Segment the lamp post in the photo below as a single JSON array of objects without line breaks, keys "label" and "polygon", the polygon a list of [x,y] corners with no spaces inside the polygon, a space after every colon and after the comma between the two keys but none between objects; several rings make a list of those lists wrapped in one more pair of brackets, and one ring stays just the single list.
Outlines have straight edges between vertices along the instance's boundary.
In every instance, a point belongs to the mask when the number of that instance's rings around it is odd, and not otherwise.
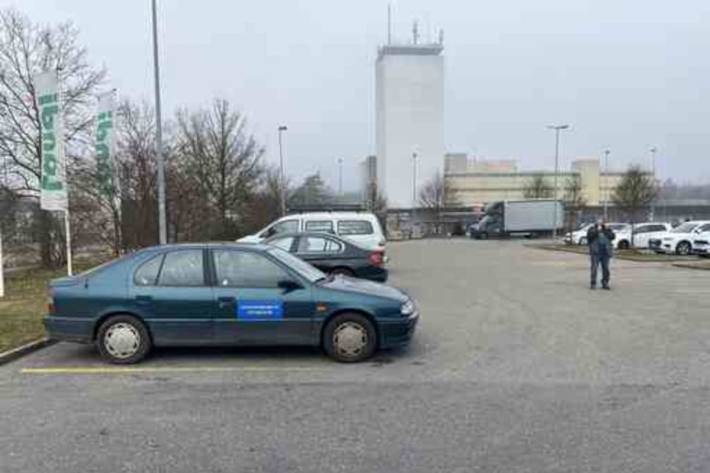
[{"label": "lamp post", "polygon": [[[558,199],[558,184],[559,162],[559,136],[561,130],[565,130],[569,128],[568,123],[563,125],[548,125],[547,129],[551,129],[555,131],[555,160],[554,183],[554,199],[556,203]],[[557,235],[558,214],[556,205],[554,205],[554,218],[553,239],[556,239]]]},{"label": "lamp post", "polygon": [[280,160],[279,189],[279,193],[281,214],[283,217],[286,213],[286,201],[284,179],[284,167],[283,154],[282,137],[282,133],[288,129],[286,125],[280,125],[278,128],[279,154]]},{"label": "lamp post", "polygon": [[[652,176],[654,187],[656,186],[656,157],[657,149],[654,145],[649,151],[651,155],[651,160]],[[650,216],[650,220],[653,221],[655,220],[655,198],[651,201]]]},{"label": "lamp post", "polygon": [[603,195],[604,199],[604,209],[603,213],[605,222],[608,221],[608,211],[609,189],[609,170],[608,166],[610,150],[608,149],[604,151],[605,159],[604,182],[605,195]]},{"label": "lamp post", "polygon": [[343,183],[342,178],[343,160],[342,158],[338,158],[338,162],[339,180],[339,195],[342,196],[343,194]]},{"label": "lamp post", "polygon": [[413,178],[412,185],[413,183],[412,205],[412,209],[416,208],[417,194],[417,153],[413,151],[412,155],[413,171]]},{"label": "lamp post", "polygon": [[156,113],[156,145],[157,175],[159,222],[159,240],[160,244],[166,244],[167,240],[165,202],[165,188],[164,165],[162,150],[162,135],[161,112],[160,85],[160,80],[158,50],[157,21],[156,0],[152,0],[152,22],[153,44],[154,68],[155,101]]}]

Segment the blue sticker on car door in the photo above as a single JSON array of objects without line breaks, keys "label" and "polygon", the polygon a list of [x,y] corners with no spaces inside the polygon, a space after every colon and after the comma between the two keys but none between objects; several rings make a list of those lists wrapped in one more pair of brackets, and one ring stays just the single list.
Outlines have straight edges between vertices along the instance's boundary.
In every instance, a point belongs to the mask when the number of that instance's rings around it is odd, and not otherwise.
[{"label": "blue sticker on car door", "polygon": [[276,299],[278,300],[246,300],[238,302],[236,314],[237,318],[241,320],[278,320],[283,318],[283,301]]}]

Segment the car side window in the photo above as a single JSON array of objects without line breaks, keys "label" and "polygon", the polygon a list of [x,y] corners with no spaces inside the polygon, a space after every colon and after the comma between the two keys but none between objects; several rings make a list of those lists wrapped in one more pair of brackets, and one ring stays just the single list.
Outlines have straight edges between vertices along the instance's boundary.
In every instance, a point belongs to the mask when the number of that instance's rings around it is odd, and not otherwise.
[{"label": "car side window", "polygon": [[649,232],[651,227],[647,225],[643,226],[641,226],[636,229],[635,233],[638,234],[645,233]]},{"label": "car side window", "polygon": [[159,286],[176,286],[183,287],[200,286],[204,285],[203,254],[203,250],[180,250],[167,253],[159,276]]},{"label": "car side window", "polygon": [[314,220],[305,222],[305,230],[308,231],[315,232],[334,233],[334,226],[332,221],[328,220]]},{"label": "car side window", "polygon": [[651,231],[654,232],[664,232],[666,231],[666,227],[663,225],[653,225]]},{"label": "car side window", "polygon": [[278,281],[286,279],[292,279],[285,270],[277,264],[261,254],[246,251],[226,250],[213,250],[217,286],[225,287],[278,288]]},{"label": "car side window", "polygon": [[138,267],[134,274],[134,284],[141,286],[151,286],[155,285],[163,259],[164,255],[160,254],[148,260]]},{"label": "car side window", "polygon": [[270,245],[278,247],[286,251],[290,252],[294,239],[294,237],[283,237],[285,238],[280,238],[269,242]]},{"label": "car side window", "polygon": [[369,235],[374,233],[373,227],[371,223],[365,220],[343,220],[338,222],[338,234],[347,236],[350,235]]},{"label": "car side window", "polygon": [[298,253],[337,253],[342,250],[342,246],[339,242],[327,238],[306,236],[308,237],[301,237],[298,246]]},{"label": "car side window", "polygon": [[294,219],[295,220],[286,220],[278,223],[272,227],[273,234],[296,232],[298,231],[298,227],[299,221]]},{"label": "car side window", "polygon": [[710,231],[710,224],[705,224],[700,227],[698,233],[706,232]]}]

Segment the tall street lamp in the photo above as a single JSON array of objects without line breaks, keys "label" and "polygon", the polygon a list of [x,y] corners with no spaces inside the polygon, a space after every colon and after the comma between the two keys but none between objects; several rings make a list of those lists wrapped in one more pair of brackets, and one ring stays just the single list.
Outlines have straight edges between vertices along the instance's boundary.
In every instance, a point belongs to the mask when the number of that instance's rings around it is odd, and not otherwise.
[{"label": "tall street lamp", "polygon": [[608,166],[610,150],[608,149],[604,151],[605,159],[604,182],[604,186],[605,192],[603,196],[604,200],[604,209],[603,213],[604,217],[604,221],[607,222],[608,220],[608,212],[609,190],[609,168]]},{"label": "tall street lamp", "polygon": [[412,203],[412,209],[416,208],[417,196],[417,153],[413,151],[412,155],[413,171],[413,178],[412,182],[413,186]]},{"label": "tall street lamp", "polygon": [[[657,148],[652,146],[649,151],[651,155],[651,159],[652,177],[654,186],[656,186],[656,158]],[[655,220],[655,199],[651,201],[650,218],[651,222]]]},{"label": "tall street lamp", "polygon": [[154,68],[155,101],[156,115],[156,145],[157,171],[157,182],[159,221],[159,240],[160,244],[166,244],[167,240],[165,204],[165,188],[164,165],[162,150],[162,135],[161,112],[160,85],[157,26],[156,0],[152,0],[152,22],[153,44]]},{"label": "tall street lamp", "polygon": [[343,163],[343,159],[338,157],[339,182],[339,195],[343,196],[343,184],[342,177]]},{"label": "tall street lamp", "polygon": [[280,158],[279,190],[280,198],[281,217],[286,214],[286,201],[284,175],[283,147],[282,144],[282,133],[288,129],[286,125],[282,125],[278,127],[279,154]]},{"label": "tall street lamp", "polygon": [[[558,199],[558,184],[559,162],[559,136],[561,130],[565,130],[569,128],[568,123],[563,125],[548,125],[547,129],[551,129],[555,131],[555,160],[554,183],[554,200],[557,201]],[[557,235],[558,214],[556,205],[554,205],[554,218],[553,239],[556,239]]]}]

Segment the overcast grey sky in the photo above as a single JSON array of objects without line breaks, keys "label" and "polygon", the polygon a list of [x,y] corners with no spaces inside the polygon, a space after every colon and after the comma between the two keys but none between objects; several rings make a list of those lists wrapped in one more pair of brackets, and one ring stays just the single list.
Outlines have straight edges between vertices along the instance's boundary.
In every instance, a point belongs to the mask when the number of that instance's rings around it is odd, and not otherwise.
[{"label": "overcast grey sky", "polygon": [[[517,158],[524,169],[552,166],[553,136],[544,126],[555,121],[573,125],[562,139],[562,167],[578,156],[597,156],[608,146],[618,167],[633,162],[649,164],[648,148],[659,148],[658,177],[695,182],[710,182],[710,2],[706,0],[501,0],[496,2],[392,0],[394,38],[409,39],[413,18],[419,18],[423,37],[441,27],[445,30],[446,147],[449,152],[466,151],[481,157]],[[287,170],[300,177],[318,168],[331,185],[337,185],[337,157],[345,158],[345,187],[356,187],[356,165],[366,154],[374,154],[374,63],[377,45],[386,40],[386,0],[332,1],[273,1],[159,0],[163,100],[166,117],[178,106],[208,104],[215,95],[228,98],[248,115],[254,134],[267,146],[267,160],[278,162],[277,125],[287,124]],[[152,100],[152,68],[149,0],[98,1],[80,0],[0,0],[2,6],[13,5],[39,23],[74,20],[94,62],[108,66],[112,85],[124,96]]]}]

